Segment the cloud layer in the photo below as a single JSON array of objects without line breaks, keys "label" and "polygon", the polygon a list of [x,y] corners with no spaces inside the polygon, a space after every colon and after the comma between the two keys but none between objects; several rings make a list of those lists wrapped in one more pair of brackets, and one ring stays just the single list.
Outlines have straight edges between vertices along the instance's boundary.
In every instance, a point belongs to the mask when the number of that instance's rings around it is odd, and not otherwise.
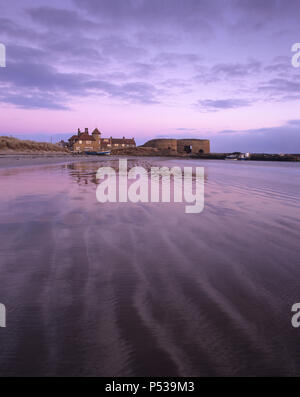
[{"label": "cloud layer", "polygon": [[[127,122],[128,131],[135,119],[138,132],[145,136],[191,130],[216,133],[221,130],[248,130],[247,125],[259,128],[269,125],[282,125],[283,121],[297,117],[300,97],[300,71],[291,67],[291,44],[300,41],[297,16],[300,10],[300,3],[296,0],[289,1],[288,7],[284,0],[228,0],[225,7],[223,0],[72,0],[50,2],[45,1],[24,0],[19,8],[14,4],[0,5],[0,36],[7,48],[7,69],[0,69],[0,107],[9,109],[12,115],[25,110],[37,112],[58,112],[54,128],[59,129],[59,122],[66,128],[72,128],[69,113],[76,112],[79,120],[85,119],[88,108],[97,123],[103,120],[99,115],[104,106],[115,120],[116,112],[120,120],[119,124],[105,122],[111,133],[123,131]],[[158,131],[157,115],[160,115],[162,131]],[[225,134],[219,134],[223,141]]]}]

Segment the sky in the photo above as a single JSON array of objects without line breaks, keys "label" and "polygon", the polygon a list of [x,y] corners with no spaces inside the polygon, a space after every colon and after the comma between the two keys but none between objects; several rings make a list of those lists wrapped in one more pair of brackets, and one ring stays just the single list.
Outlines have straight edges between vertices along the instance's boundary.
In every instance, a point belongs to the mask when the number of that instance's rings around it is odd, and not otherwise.
[{"label": "sky", "polygon": [[134,137],[139,145],[152,138],[205,138],[211,140],[211,150],[215,152],[234,151],[300,153],[300,69],[292,66],[292,45],[300,42],[300,0],[59,0],[15,0],[11,2],[0,0],[0,42],[6,46],[6,68],[0,68],[0,134],[40,140],[54,141],[71,136],[80,128],[99,128],[104,137]]}]

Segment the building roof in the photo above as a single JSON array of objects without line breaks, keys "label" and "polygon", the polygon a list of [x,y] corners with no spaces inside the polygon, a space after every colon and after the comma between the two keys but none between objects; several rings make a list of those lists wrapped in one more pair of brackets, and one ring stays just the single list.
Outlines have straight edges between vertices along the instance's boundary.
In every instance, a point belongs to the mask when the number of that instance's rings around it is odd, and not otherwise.
[{"label": "building roof", "polygon": [[86,141],[95,141],[95,138],[87,133],[85,132],[83,132],[78,135],[74,135],[74,136],[70,138],[70,140],[75,141],[81,140]]},{"label": "building roof", "polygon": [[93,134],[101,134],[101,132],[97,129],[99,128],[95,128],[92,133]]},{"label": "building roof", "polygon": [[74,141],[78,136],[79,135],[73,135],[72,137],[68,139],[70,141]]},{"label": "building roof", "polygon": [[135,142],[134,138],[129,139],[123,138],[112,138],[112,143],[115,144],[135,144]]},{"label": "building roof", "polygon": [[82,133],[79,135],[79,139],[82,140],[96,141],[95,140],[95,138],[87,133]]}]

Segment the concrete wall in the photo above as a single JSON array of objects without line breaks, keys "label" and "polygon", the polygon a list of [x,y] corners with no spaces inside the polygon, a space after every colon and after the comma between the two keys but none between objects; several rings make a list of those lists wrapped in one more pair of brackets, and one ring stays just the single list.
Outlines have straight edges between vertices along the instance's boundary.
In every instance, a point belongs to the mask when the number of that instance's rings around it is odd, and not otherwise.
[{"label": "concrete wall", "polygon": [[210,153],[210,141],[201,139],[178,139],[180,140],[172,139],[154,139],[147,142],[142,146],[147,147],[151,147],[159,149],[167,149],[171,151],[174,151],[178,153]]},{"label": "concrete wall", "polygon": [[177,147],[178,153],[182,153],[192,151],[190,152],[194,154],[201,153],[210,153],[210,142],[209,140],[195,139],[181,139],[177,141]]},{"label": "concrete wall", "polygon": [[153,139],[155,140],[151,140],[145,143],[143,146],[148,147],[153,147],[159,149],[166,149],[172,151],[176,151],[177,153],[177,140],[175,139]]}]

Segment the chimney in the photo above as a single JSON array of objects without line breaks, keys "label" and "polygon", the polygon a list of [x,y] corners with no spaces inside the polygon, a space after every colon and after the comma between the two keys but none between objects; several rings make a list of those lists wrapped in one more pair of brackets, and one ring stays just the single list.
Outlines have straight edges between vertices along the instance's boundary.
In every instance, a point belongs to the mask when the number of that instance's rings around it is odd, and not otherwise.
[{"label": "chimney", "polygon": [[89,134],[88,133],[88,128],[85,128],[85,133]]},{"label": "chimney", "polygon": [[125,140],[125,136],[123,136],[123,140]]},{"label": "chimney", "polygon": [[81,133],[80,128],[78,128],[78,137],[80,134]]}]

